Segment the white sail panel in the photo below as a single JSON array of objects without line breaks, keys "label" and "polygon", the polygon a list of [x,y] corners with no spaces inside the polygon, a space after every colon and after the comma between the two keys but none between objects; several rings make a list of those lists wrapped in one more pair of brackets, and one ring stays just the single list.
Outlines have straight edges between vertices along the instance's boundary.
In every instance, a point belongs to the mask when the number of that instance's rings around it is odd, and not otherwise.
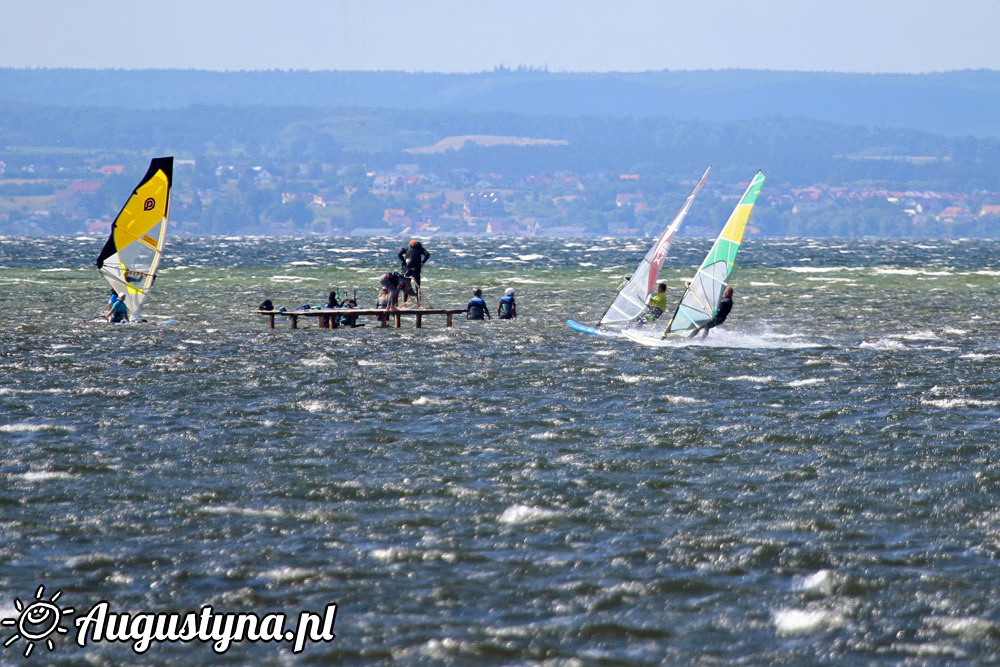
[{"label": "white sail panel", "polygon": [[711,169],[710,165],[705,171],[670,224],[663,230],[657,240],[647,252],[635,270],[602,317],[600,326],[619,328],[634,322],[645,309],[647,297],[654,292],[656,280],[671,244],[693,202],[695,197],[706,181]]}]

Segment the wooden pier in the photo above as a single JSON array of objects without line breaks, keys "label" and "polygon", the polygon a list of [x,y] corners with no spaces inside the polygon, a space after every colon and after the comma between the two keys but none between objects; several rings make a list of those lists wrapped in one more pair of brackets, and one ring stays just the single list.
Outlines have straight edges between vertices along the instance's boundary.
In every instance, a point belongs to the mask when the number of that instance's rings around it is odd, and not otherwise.
[{"label": "wooden pier", "polygon": [[415,328],[421,328],[424,316],[446,315],[446,327],[453,327],[453,315],[466,313],[466,309],[424,309],[420,308],[391,310],[372,308],[316,308],[307,310],[255,310],[258,314],[267,316],[269,320],[269,328],[275,328],[275,316],[288,317],[293,330],[298,328],[298,318],[303,317],[317,317],[321,328],[336,328],[340,326],[339,321],[341,316],[374,317],[379,321],[382,328],[388,327],[389,319],[393,320],[396,328],[400,328],[402,317],[415,317]]}]

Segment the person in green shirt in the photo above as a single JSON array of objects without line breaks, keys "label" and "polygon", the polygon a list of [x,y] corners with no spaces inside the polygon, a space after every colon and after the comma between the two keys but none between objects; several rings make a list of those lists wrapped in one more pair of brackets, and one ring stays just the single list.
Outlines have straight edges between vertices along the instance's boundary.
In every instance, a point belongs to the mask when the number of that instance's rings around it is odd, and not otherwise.
[{"label": "person in green shirt", "polygon": [[636,325],[641,326],[651,323],[657,319],[665,312],[667,304],[666,287],[666,283],[659,283],[656,293],[651,295],[647,298],[645,310],[638,316]]}]

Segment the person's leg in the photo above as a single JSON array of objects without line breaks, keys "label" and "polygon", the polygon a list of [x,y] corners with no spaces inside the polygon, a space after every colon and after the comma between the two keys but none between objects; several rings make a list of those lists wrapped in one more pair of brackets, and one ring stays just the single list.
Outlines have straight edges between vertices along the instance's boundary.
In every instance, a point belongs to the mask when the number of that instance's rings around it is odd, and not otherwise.
[{"label": "person's leg", "polygon": [[420,306],[421,298],[421,279],[420,270],[417,270],[410,273],[414,284],[414,294],[418,308]]}]

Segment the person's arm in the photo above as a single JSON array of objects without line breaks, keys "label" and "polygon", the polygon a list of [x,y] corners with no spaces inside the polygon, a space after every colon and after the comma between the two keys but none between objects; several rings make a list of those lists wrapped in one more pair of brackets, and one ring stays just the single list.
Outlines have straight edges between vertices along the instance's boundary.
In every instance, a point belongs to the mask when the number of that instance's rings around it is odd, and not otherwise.
[{"label": "person's arm", "polygon": [[426,249],[422,248],[422,257],[421,264],[425,263],[429,260],[430,256],[430,254]]}]

